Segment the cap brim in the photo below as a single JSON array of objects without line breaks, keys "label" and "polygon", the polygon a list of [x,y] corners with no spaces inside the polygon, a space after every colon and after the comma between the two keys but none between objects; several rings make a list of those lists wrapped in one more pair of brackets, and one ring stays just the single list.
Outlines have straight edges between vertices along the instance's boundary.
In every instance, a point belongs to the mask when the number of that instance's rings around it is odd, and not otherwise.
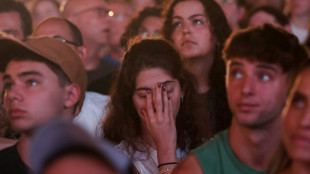
[{"label": "cap brim", "polygon": [[19,56],[30,55],[40,55],[37,53],[22,42],[18,40],[11,38],[0,38],[0,56],[1,54],[0,61],[0,71],[3,72],[4,72],[6,66],[11,59]]}]

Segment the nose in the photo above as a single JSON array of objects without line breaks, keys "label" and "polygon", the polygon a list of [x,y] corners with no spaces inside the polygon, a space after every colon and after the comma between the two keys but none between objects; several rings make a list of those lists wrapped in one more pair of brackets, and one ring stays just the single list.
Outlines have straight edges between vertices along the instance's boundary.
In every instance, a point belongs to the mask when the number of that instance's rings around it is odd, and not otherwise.
[{"label": "nose", "polygon": [[241,87],[241,91],[244,96],[250,96],[254,95],[255,91],[255,82],[253,78],[247,76],[243,79]]},{"label": "nose", "polygon": [[191,29],[190,25],[189,25],[184,22],[183,25],[182,31],[184,35],[190,34],[191,33]]},{"label": "nose", "polygon": [[22,99],[22,97],[20,89],[16,86],[13,86],[9,89],[4,90],[4,100],[6,103],[9,102],[17,101]]}]

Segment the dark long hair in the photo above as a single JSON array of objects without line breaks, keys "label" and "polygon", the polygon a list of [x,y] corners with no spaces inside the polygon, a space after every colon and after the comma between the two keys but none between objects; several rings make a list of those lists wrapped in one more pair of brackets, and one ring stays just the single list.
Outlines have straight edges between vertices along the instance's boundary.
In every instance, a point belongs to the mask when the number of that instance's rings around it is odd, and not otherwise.
[{"label": "dark long hair", "polygon": [[[206,105],[211,106],[210,111],[211,112],[210,117],[212,123],[213,129],[214,134],[215,133],[226,128],[230,125],[231,118],[231,114],[230,110],[228,106],[225,85],[225,74],[226,70],[221,51],[223,47],[226,40],[231,33],[231,29],[228,23],[224,13],[219,5],[213,0],[196,0],[202,3],[205,10],[206,17],[209,19],[211,33],[213,38],[216,42],[214,47],[215,49],[213,57],[214,61],[209,74],[208,79],[210,88],[213,92],[211,101],[207,98]],[[174,7],[179,3],[188,0],[171,0],[170,3],[167,3],[163,13],[164,23],[162,29],[162,33],[164,38],[171,41],[171,37],[173,30],[172,20],[174,11]]]},{"label": "dark long hair", "polygon": [[177,138],[177,143],[178,147],[184,150],[189,148],[192,149],[196,147],[202,143],[204,139],[209,138],[208,126],[200,120],[198,120],[204,117],[205,112],[199,99],[199,95],[196,91],[195,82],[193,77],[190,73],[186,71],[182,64],[180,56],[174,48],[167,42],[161,39],[145,39],[133,45],[125,55],[123,61],[119,74],[112,87],[111,100],[108,105],[108,113],[103,124],[103,129],[104,137],[110,139],[116,143],[125,142],[128,149],[130,146],[133,150],[133,152],[146,150],[140,148],[137,140],[142,135],[141,131],[141,122],[133,102],[132,98],[135,88],[136,78],[140,71],[146,68],[160,68],[164,70],[170,75],[179,81],[181,88],[184,93],[184,100],[181,104],[176,120]]}]

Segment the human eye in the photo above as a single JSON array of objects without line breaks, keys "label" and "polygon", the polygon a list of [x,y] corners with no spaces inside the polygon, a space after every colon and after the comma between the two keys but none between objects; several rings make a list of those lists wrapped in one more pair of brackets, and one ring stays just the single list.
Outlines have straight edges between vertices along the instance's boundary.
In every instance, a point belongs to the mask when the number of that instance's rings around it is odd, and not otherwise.
[{"label": "human eye", "polygon": [[101,7],[96,7],[98,8],[93,8],[92,10],[93,14],[94,14],[99,17],[103,16],[107,16],[109,12],[110,11],[106,9]]},{"label": "human eye", "polygon": [[203,23],[203,21],[199,19],[194,19],[193,22],[195,25],[202,25]]},{"label": "human eye", "polygon": [[108,9],[102,8],[98,8],[98,12],[99,16],[104,16],[108,15],[109,11]]},{"label": "human eye", "polygon": [[27,86],[37,86],[38,85],[38,81],[37,80],[29,79],[27,80],[26,81]]},{"label": "human eye", "polygon": [[206,18],[202,16],[199,16],[192,19],[193,26],[194,25],[203,25],[207,23],[207,22]]},{"label": "human eye", "polygon": [[142,91],[144,92],[140,91],[136,93],[137,97],[140,99],[145,99],[146,97],[146,92]]},{"label": "human eye", "polygon": [[145,99],[146,97],[146,95],[144,94],[142,94],[137,96],[141,99]]},{"label": "human eye", "polygon": [[174,91],[174,87],[173,84],[165,84],[165,86],[167,93],[168,94],[172,93]]},{"label": "human eye", "polygon": [[173,93],[174,89],[175,88],[168,88],[167,90],[167,94],[169,94]]},{"label": "human eye", "polygon": [[257,75],[259,80],[264,81],[270,81],[272,78],[270,74],[265,72],[259,72],[261,73],[257,73],[259,74]]},{"label": "human eye", "polygon": [[175,29],[176,28],[180,28],[182,25],[183,24],[179,21],[175,21],[172,23],[172,27]]},{"label": "human eye", "polygon": [[236,79],[241,79],[243,76],[242,72],[238,70],[233,70],[230,72],[230,76]]},{"label": "human eye", "polygon": [[291,106],[295,107],[296,108],[304,108],[305,107],[305,103],[306,103],[304,98],[298,95],[294,95],[293,100],[292,98]]}]

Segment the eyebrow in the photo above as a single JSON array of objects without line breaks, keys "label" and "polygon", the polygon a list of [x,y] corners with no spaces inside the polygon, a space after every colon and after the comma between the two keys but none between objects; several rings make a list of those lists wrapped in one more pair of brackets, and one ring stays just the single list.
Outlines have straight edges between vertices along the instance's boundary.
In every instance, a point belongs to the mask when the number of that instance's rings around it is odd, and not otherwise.
[{"label": "eyebrow", "polygon": [[[205,17],[206,19],[206,16],[202,14],[195,14],[191,16],[190,15],[189,19],[192,19],[196,17]],[[180,16],[175,16],[172,18],[182,19],[184,19]]]},{"label": "eyebrow", "polygon": [[[151,88],[143,87],[135,89],[135,91],[147,90],[151,90]],[[167,81],[161,82],[159,82],[163,84],[166,85],[170,83],[174,83],[176,81],[168,80]]]},{"label": "eyebrow", "polygon": [[[38,76],[44,76],[42,74],[36,71],[25,71],[27,72],[23,72],[19,74],[18,73],[18,77],[22,77],[20,78],[27,76],[33,75]],[[3,80],[6,80],[11,78],[11,75],[5,74],[4,73]]]},{"label": "eyebrow", "polygon": [[[264,69],[273,71],[277,73],[278,73],[278,70],[272,66],[271,66],[267,64],[258,64],[256,67],[260,69]],[[232,62],[229,66],[229,67],[236,66],[244,66],[242,63],[238,62]]]},{"label": "eyebrow", "polygon": [[244,66],[242,63],[238,62],[232,61],[229,66],[229,67],[236,66]]},{"label": "eyebrow", "polygon": [[297,98],[298,99],[300,99],[305,100],[306,98],[306,96],[302,93],[298,91],[296,91],[293,96],[293,100]]},{"label": "eyebrow", "polygon": [[257,67],[257,68],[269,70],[273,71],[277,73],[279,71],[272,66],[265,64],[259,64]]}]

